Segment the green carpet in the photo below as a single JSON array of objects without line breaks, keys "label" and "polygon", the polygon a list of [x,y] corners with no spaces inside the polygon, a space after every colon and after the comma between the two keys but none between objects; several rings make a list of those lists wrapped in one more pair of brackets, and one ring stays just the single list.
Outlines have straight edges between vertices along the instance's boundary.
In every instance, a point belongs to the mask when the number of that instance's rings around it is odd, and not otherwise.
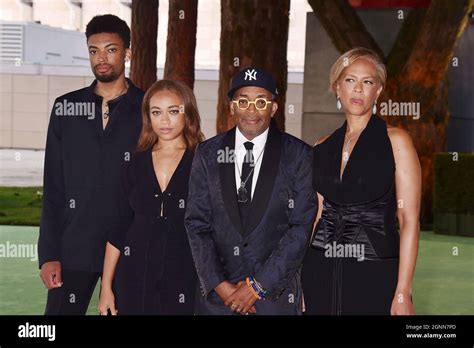
[{"label": "green carpet", "polygon": [[[418,259],[414,282],[414,299],[416,314],[474,314],[474,238],[436,235],[430,232],[422,232]],[[11,314],[42,314],[44,310],[46,291],[39,276],[38,263],[36,259],[15,257],[0,257],[0,315]],[[10,226],[0,226],[0,245],[25,244],[36,245],[39,227]],[[98,286],[89,307],[88,314],[97,315]],[[457,248],[458,255],[453,255],[453,248]]]}]

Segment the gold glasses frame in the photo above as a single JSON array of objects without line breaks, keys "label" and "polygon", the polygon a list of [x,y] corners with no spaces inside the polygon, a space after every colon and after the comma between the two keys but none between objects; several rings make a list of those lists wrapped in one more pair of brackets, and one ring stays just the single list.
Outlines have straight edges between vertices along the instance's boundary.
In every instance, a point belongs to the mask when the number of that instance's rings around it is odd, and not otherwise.
[{"label": "gold glasses frame", "polygon": [[[236,100],[232,100],[233,104],[234,102],[240,110],[246,110],[251,106],[249,105],[254,104],[255,109],[260,111],[263,110],[267,109],[269,103],[270,104],[274,101],[269,101],[265,98],[257,98],[253,101],[249,100],[250,99],[243,97],[241,97]],[[241,106],[238,102],[242,100],[244,100],[248,103],[246,108],[242,107]],[[260,100],[261,102],[263,100],[265,102],[265,106],[263,107],[258,107],[257,104]]]}]

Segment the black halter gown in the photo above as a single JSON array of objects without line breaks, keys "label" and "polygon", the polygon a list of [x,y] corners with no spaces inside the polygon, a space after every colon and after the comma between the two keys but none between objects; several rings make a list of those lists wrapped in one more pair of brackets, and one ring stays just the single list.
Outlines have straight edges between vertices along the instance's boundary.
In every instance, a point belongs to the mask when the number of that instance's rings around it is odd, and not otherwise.
[{"label": "black halter gown", "polygon": [[314,173],[313,183],[316,191],[324,197],[322,215],[318,223],[303,263],[302,277],[306,314],[324,315],[389,314],[397,283],[399,258],[399,235],[396,224],[395,163],[385,121],[374,114],[359,137],[350,156],[341,179],[340,172],[347,121],[322,143],[314,147]]}]

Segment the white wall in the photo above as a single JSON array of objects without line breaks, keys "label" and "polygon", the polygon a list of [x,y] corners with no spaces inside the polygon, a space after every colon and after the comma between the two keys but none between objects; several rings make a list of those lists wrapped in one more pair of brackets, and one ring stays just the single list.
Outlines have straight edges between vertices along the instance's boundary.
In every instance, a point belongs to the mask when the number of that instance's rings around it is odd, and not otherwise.
[{"label": "white wall", "polygon": [[[131,8],[122,0],[82,0],[82,8],[73,4],[70,0],[31,0],[31,6],[18,0],[0,0],[0,20],[29,21],[40,21],[42,24],[65,29],[84,32],[87,24],[95,15],[111,13],[118,16],[127,22],[131,27]],[[215,70],[219,68],[220,33],[220,0],[198,0],[198,21],[196,51],[196,69],[208,69]],[[304,57],[306,18],[306,12],[312,11],[306,0],[291,0],[288,47],[288,71],[304,71]],[[159,0],[158,46],[157,65],[162,68],[165,64],[169,0]]]},{"label": "white wall", "polygon": [[[25,64],[16,67],[13,63],[9,65],[3,64],[0,70],[0,148],[22,148],[41,149],[45,147],[47,125],[51,109],[55,98],[68,92],[90,85],[94,78],[87,67],[62,67]],[[196,97],[201,117],[201,127],[207,139],[216,134],[216,111],[217,107],[218,71],[202,70],[197,70],[194,90]],[[287,93],[286,114],[286,129],[289,133],[301,138],[302,102],[302,73],[290,73]],[[164,72],[160,69],[158,76]]]},{"label": "white wall", "polygon": [[[39,149],[44,148],[47,123],[52,103],[56,97],[62,94],[89,85],[93,78],[87,61],[75,60],[70,64],[49,62],[24,62],[19,66],[3,63],[0,72],[0,92],[1,96],[0,117],[0,147],[34,148]],[[195,91],[201,115],[203,131],[207,138],[215,135],[220,41],[220,0],[199,0],[196,56]],[[71,4],[70,0],[34,0],[31,6],[23,3],[19,0],[0,0],[0,20],[39,21],[43,24],[70,30],[72,35],[83,34],[86,25],[94,15],[111,13],[120,17],[131,25],[131,8],[121,0],[82,0],[82,8]],[[302,105],[306,12],[311,10],[306,0],[291,0],[288,51],[288,77],[286,113],[286,128],[289,133],[301,138]],[[158,53],[157,57],[158,77],[162,77],[166,54],[167,21],[168,15],[168,0],[159,0]],[[30,40],[25,45],[37,45],[40,49],[44,43],[39,40]],[[60,42],[59,46],[70,52],[72,48]],[[77,43],[77,47],[82,47],[82,41]]]}]

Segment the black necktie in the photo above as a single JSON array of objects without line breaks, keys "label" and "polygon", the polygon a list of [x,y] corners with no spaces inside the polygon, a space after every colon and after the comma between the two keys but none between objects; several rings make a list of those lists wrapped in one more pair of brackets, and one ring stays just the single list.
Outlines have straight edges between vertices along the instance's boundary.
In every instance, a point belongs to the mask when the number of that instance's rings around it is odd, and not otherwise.
[{"label": "black necktie", "polygon": [[247,199],[246,202],[239,202],[239,209],[242,222],[242,225],[245,226],[247,219],[251,202],[252,185],[254,170],[255,163],[254,162],[254,158],[252,150],[254,145],[252,142],[245,142],[244,145],[246,149],[246,154],[242,165],[241,178],[241,185],[245,182],[244,188],[245,186],[246,195],[245,195]]}]

